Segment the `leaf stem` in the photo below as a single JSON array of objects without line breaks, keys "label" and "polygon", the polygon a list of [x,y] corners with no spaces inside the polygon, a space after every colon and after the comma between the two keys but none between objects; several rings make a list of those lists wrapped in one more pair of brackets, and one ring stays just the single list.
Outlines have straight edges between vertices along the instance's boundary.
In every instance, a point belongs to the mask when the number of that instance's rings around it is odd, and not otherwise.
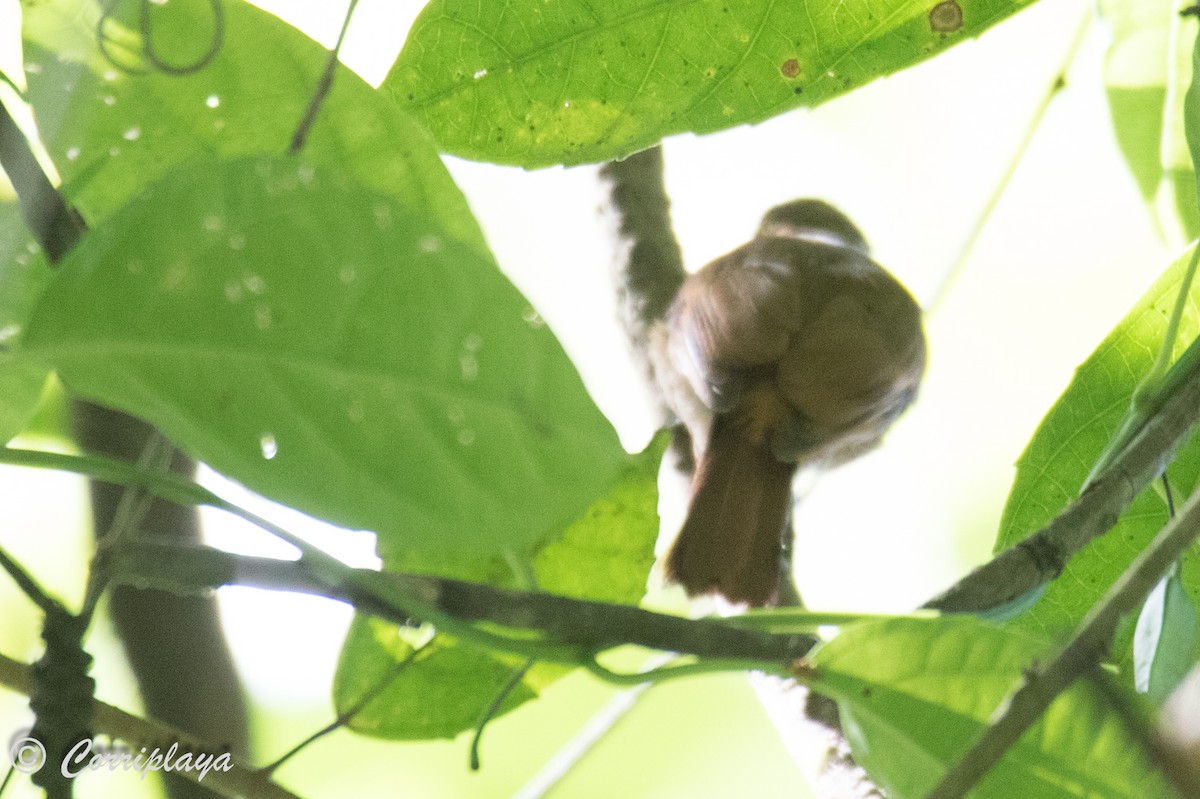
[{"label": "leaf stem", "polygon": [[797,675],[789,668],[780,664],[756,662],[748,659],[726,658],[707,658],[689,663],[671,666],[664,666],[644,672],[624,673],[614,672],[601,664],[592,656],[580,664],[595,676],[615,685],[636,686],[645,683],[657,684],[670,679],[729,671],[761,671],[778,676],[795,679]]},{"label": "leaf stem", "polygon": [[[442,630],[487,647],[542,660],[585,665],[594,652],[625,643],[725,660],[745,652],[751,668],[787,663],[807,653],[811,640],[801,635],[769,634],[710,619],[690,620],[630,607],[424,576],[394,574],[352,568],[283,528],[181,477],[117,460],[89,455],[73,455],[0,447],[0,463],[73,472],[116,484],[143,486],[158,497],[175,503],[205,505],[229,512],[292,544],[302,553],[301,561],[241,558],[213,550],[141,543],[116,548],[111,557],[135,551],[138,558],[112,564],[113,578],[144,582],[157,576],[167,589],[174,583],[194,591],[227,583],[196,584],[196,564],[204,553],[212,567],[203,577],[245,583],[245,574],[257,573],[263,587],[305,591],[351,602],[361,609],[396,621],[416,616]],[[543,630],[550,638],[530,638],[528,634],[499,632],[504,627]],[[175,558],[154,555],[155,550],[175,553]],[[187,553],[186,563],[179,563],[179,553]],[[158,576],[140,570],[158,568]],[[251,564],[239,575],[240,564]]]},{"label": "leaf stem", "polygon": [[320,79],[303,117],[295,130],[288,149],[289,153],[295,155],[303,149],[312,126],[315,122],[324,101],[332,87],[339,59],[339,54],[358,0],[350,0],[337,41],[330,52]]},{"label": "leaf stem", "polygon": [[[271,562],[275,570],[269,587],[288,588],[287,570],[296,575],[295,589],[348,600],[360,610],[398,621],[416,617],[445,632],[483,647],[534,659],[581,666],[604,679],[624,686],[716,671],[756,669],[789,676],[788,664],[805,653],[812,642],[803,635],[771,635],[710,620],[688,620],[628,607],[422,576],[399,575],[352,568],[293,534],[185,479],[112,459],[6,448],[0,450],[0,462],[83,473],[99,480],[141,486],[168,501],[211,506],[235,514],[295,546],[302,553],[300,562],[240,558],[214,550],[145,544],[119,546],[110,555],[110,578],[147,583],[145,570],[159,567],[158,584],[172,585],[171,573],[188,589],[196,591],[197,561],[204,554],[209,560],[207,576],[226,582],[238,580],[239,562],[247,559],[260,567]],[[596,653],[625,642],[704,656],[703,661],[639,674],[618,674],[595,662]]]},{"label": "leaf stem", "polygon": [[945,271],[938,283],[933,295],[925,306],[925,312],[927,316],[936,312],[948,295],[950,288],[963,270],[979,239],[1008,188],[1044,119],[1051,104],[1065,86],[1065,75],[1075,58],[1091,24],[1092,12],[1090,5],[1083,4],[1084,12],[1059,67],[1030,118],[1023,135],[962,243],[954,260]]},{"label": "leaf stem", "polygon": [[1169,370],[1182,318],[1188,302],[1190,291],[1200,260],[1200,245],[1194,243],[1191,257],[1179,287],[1174,306],[1160,347],[1155,362],[1134,391],[1132,402],[1133,409],[1138,410],[1153,400]]},{"label": "leaf stem", "polygon": [[483,733],[486,727],[499,711],[503,704],[537,661],[529,659],[515,669],[506,683],[496,695],[484,711],[476,725],[469,749],[469,767],[471,771],[479,771],[481,766],[479,750]]},{"label": "leaf stem", "polygon": [[262,517],[225,500],[196,484],[173,475],[112,459],[88,455],[65,455],[40,451],[3,448],[0,452],[0,463],[61,470],[88,475],[95,479],[118,484],[141,486],[163,499],[183,505],[204,505],[225,511],[245,520],[285,541],[301,551],[304,567],[326,586],[347,588],[361,601],[383,609],[394,618],[418,617],[442,629],[485,646],[516,652],[528,656],[573,663],[577,658],[543,642],[510,638],[457,620],[420,598],[403,594],[390,585],[381,585],[375,578],[379,573],[354,569],[294,534]]},{"label": "leaf stem", "polygon": [[272,774],[301,751],[325,736],[345,726],[372,701],[377,697],[402,674],[406,671],[420,653],[432,642],[433,637],[418,646],[414,647],[403,659],[395,663],[389,671],[376,684],[372,686],[349,708],[338,716],[331,722],[308,736],[269,764],[259,769],[257,773],[267,776]]}]

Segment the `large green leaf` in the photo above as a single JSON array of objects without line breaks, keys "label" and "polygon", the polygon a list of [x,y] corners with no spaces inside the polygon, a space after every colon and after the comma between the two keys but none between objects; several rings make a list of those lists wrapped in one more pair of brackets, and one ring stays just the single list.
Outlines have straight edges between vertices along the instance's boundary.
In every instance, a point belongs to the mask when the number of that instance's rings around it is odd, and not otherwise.
[{"label": "large green leaf", "polygon": [[[857,760],[894,799],[922,798],[980,734],[1006,697],[1021,683],[1023,671],[1046,652],[1045,642],[1013,630],[1000,629],[969,617],[946,617],[934,620],[899,619],[851,627],[814,654],[820,687],[838,699],[842,722]],[[1160,776],[1147,765],[1119,719],[1085,686],[1076,686],[1054,701],[1049,710],[969,795],[975,799],[1053,799],[1085,796],[1112,799],[1172,795]]]},{"label": "large green leaf", "polygon": [[[473,727],[520,664],[519,658],[487,652],[443,635],[398,675],[388,678],[410,653],[414,633],[360,614],[352,624],[334,682],[334,700],[340,714],[346,712],[384,678],[388,686],[354,716],[351,727],[371,736],[403,740],[450,737]],[[607,493],[595,501],[576,521],[540,544],[532,563],[532,579],[542,590],[586,599],[634,605],[644,594],[658,530],[656,478],[667,436],[661,433],[656,441],[622,470]],[[497,584],[512,585],[522,582],[509,562],[483,559],[453,563],[421,562],[398,551],[384,551],[385,567],[397,570],[430,570]],[[554,664],[539,664],[525,674],[496,714],[502,714],[537,696],[544,687],[568,671]],[[441,684],[448,673],[456,675],[452,685]]]},{"label": "large green leaf", "polygon": [[640,0],[516,0],[487,4],[472,0],[432,0],[415,22],[402,52],[382,87],[427,124],[445,151],[470,158],[531,167],[592,162],[621,157],[654,144],[667,135],[688,131],[706,133],[764,120],[793,108],[818,104],[872,80],[917,63],[1013,14],[1032,0],[861,0],[776,2],[772,0],[662,0],[650,3]]},{"label": "large green leaf", "polygon": [[534,563],[534,576],[539,588],[548,592],[596,601],[636,604],[646,592],[647,579],[654,560],[654,547],[659,531],[657,474],[670,435],[661,432],[651,445],[624,468],[606,494],[598,498],[580,517],[559,534],[547,540],[538,550]]},{"label": "large green leaf", "polygon": [[6,353],[0,353],[0,442],[6,443],[24,430],[35,415],[48,374],[46,367],[38,362],[12,356]]},{"label": "large green leaf", "polygon": [[1179,16],[1179,4],[1168,0],[1101,0],[1099,10],[1112,34],[1103,69],[1113,122],[1119,145],[1158,224],[1168,241],[1176,247],[1200,234],[1200,209],[1196,199],[1195,180],[1184,132],[1183,112],[1185,91],[1190,82],[1192,71],[1191,43],[1195,36],[1195,24]]},{"label": "large green leaf", "polygon": [[26,351],[55,367],[68,387],[88,398],[145,417],[193,455],[265,495],[343,525],[376,530],[384,545],[481,557],[508,551],[523,553],[578,514],[607,485],[626,457],[551,333],[522,321],[527,304],[490,261],[450,235],[434,215],[416,213],[334,170],[285,156],[262,156],[197,164],[170,174],[84,239],[63,263],[28,324]]},{"label": "large green leaf", "polygon": [[477,552],[443,553],[432,559],[402,538],[380,540],[377,549],[386,571],[429,574],[522,589],[532,588],[587,599],[635,604],[645,593],[647,575],[653,562],[653,546],[658,533],[657,498],[657,473],[667,437],[662,433],[642,454],[625,457],[618,471],[596,475],[594,501],[577,516],[541,536],[530,550],[504,552],[488,558]]},{"label": "large green leaf", "polygon": [[[396,740],[418,740],[453,737],[464,730],[473,728],[522,663],[521,658],[488,652],[440,635],[405,666],[413,651],[413,639],[427,636],[425,629],[402,629],[378,619],[359,616],[351,629],[339,662],[335,684],[335,699],[339,714],[356,707],[364,697],[373,696],[348,722],[355,731],[374,737]],[[509,692],[496,712],[499,716],[535,697],[535,674],[531,671]]]},{"label": "large green leaf", "polygon": [[34,304],[41,293],[50,275],[48,264],[26,228],[16,202],[0,203],[0,442],[6,442],[23,430],[36,410],[48,370],[45,365],[13,354],[11,348],[27,321]]},{"label": "large green leaf", "polygon": [[[1073,380],[1045,417],[1018,462],[1016,477],[1000,523],[996,551],[1006,549],[1041,528],[1077,496],[1089,471],[1124,416],[1134,388],[1147,373],[1165,333],[1166,319],[1175,301],[1190,251],[1175,261],[1077,370]],[[1132,503],[1115,528],[1080,552],[1032,609],[1013,622],[1051,635],[1073,628],[1167,519],[1165,503],[1150,489]],[[1174,486],[1184,495],[1192,489],[1200,472],[1200,443],[1193,441],[1182,448],[1168,471]],[[1200,287],[1192,286],[1192,301],[1182,319],[1178,347],[1183,348],[1200,330],[1196,301],[1200,301]],[[1184,581],[1192,595],[1199,594],[1200,580],[1194,555],[1185,560]]]},{"label": "large green leaf", "polygon": [[[212,62],[193,74],[174,75],[147,68],[137,54],[141,36],[113,21],[106,26],[115,56],[148,72],[130,75],[104,59],[95,44],[99,7],[93,0],[49,0],[28,6],[25,22],[29,67],[30,96],[46,146],[65,181],[66,192],[93,225],[114,212],[146,184],[175,166],[195,160],[261,152],[283,152],[309,103],[327,59],[326,50],[275,17],[238,0],[226,0],[222,46]],[[361,183],[422,214],[434,214],[448,234],[485,254],[482,236],[462,197],[438,158],[427,132],[349,70],[340,67],[304,151],[313,160],[348,171]],[[154,10],[154,49],[172,63],[188,63],[213,34],[209,3],[174,3]],[[136,13],[137,2],[117,5]]]}]

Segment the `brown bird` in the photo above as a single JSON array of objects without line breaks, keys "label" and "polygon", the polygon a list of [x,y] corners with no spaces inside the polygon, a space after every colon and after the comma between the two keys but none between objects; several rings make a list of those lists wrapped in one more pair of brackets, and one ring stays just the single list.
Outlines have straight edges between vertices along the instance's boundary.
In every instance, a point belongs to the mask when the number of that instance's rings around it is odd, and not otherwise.
[{"label": "brown bird", "polygon": [[687,518],[666,562],[666,575],[693,595],[717,592],[732,602],[762,606],[776,603],[780,587],[780,554],[788,528],[792,480],[801,465],[830,469],[876,447],[889,426],[914,399],[925,363],[925,343],[918,305],[898,281],[872,260],[862,234],[841,212],[818,200],[797,200],[768,211],[755,239],[687,277],[671,306],[657,343],[658,376],[670,403],[691,434],[696,466]]}]

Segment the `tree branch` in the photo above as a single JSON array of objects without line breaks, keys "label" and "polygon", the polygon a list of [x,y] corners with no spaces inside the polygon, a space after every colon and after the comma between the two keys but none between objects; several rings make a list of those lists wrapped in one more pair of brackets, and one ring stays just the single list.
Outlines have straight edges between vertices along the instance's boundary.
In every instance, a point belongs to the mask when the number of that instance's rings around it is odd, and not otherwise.
[{"label": "tree branch", "polygon": [[1023,686],[1014,693],[1006,708],[962,759],[950,769],[927,799],[960,799],[986,774],[1071,683],[1097,665],[1108,651],[1113,635],[1122,616],[1136,609],[1170,566],[1200,535],[1200,491],[1195,491],[1189,498],[1176,518],[1170,521],[1087,616],[1068,645],[1046,667],[1029,671]]},{"label": "tree branch", "polygon": [[335,580],[308,568],[304,561],[240,556],[205,547],[180,547],[151,542],[129,542],[106,553],[112,580],[186,593],[206,592],[228,584],[315,594],[347,602],[360,610],[403,624],[391,606],[381,604],[375,592],[363,591],[359,586],[379,587],[379,593],[402,592],[462,620],[542,631],[560,642],[594,652],[626,643],[714,659],[790,663],[806,653],[812,640],[804,635],[764,633],[709,619],[690,620],[631,607],[534,592],[520,592],[487,585],[423,575],[384,573],[366,569],[351,569],[357,580]]},{"label": "tree branch", "polygon": [[663,159],[661,147],[655,147],[630,156],[624,160],[608,162],[600,169],[600,176],[610,189],[610,205],[617,217],[618,234],[626,248],[618,254],[616,277],[619,307],[633,353],[654,386],[654,371],[649,352],[651,327],[664,317],[685,276],[680,248],[670,224],[670,204],[663,181]]}]

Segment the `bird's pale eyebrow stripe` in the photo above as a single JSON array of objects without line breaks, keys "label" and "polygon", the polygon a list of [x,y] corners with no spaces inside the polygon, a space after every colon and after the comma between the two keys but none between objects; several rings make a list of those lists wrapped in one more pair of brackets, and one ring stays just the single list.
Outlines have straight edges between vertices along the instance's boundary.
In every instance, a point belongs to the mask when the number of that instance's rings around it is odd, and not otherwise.
[{"label": "bird's pale eyebrow stripe", "polygon": [[778,238],[786,238],[800,241],[804,241],[844,248],[850,246],[844,238],[832,232],[816,228],[807,228],[799,229],[791,228],[786,225],[773,226],[769,231],[770,236]]}]

